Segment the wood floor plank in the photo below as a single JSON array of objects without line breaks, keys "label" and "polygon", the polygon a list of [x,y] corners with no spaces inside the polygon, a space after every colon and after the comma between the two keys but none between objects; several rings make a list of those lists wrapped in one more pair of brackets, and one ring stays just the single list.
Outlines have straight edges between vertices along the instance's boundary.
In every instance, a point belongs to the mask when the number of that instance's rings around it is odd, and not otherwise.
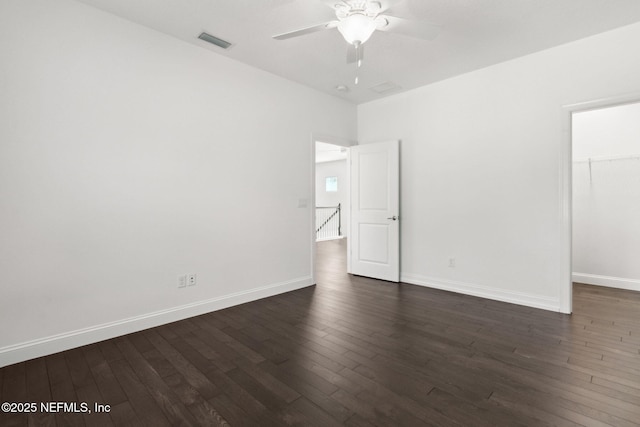
[{"label": "wood floor plank", "polygon": [[78,388],[94,384],[94,380],[81,347],[71,350],[64,353],[72,380],[75,387]]},{"label": "wood floor plank", "polygon": [[360,417],[372,425],[383,427],[395,426],[395,422],[378,415],[375,410],[375,406],[372,401],[367,402],[354,396],[354,395],[343,390],[338,390],[332,395],[335,399],[340,401],[356,413]]},{"label": "wood floor plank", "polygon": [[[29,401],[29,396],[27,388],[26,363],[19,363],[3,368],[2,403],[6,402],[13,403]],[[28,414],[18,412],[0,411],[0,425],[15,426],[27,425],[28,421]]]},{"label": "wood floor plank", "polygon": [[338,427],[342,425],[342,423],[335,419],[328,413],[304,397],[300,397],[291,404],[291,408],[304,415],[306,422],[310,425],[321,427]]},{"label": "wood floor plank", "polygon": [[[425,389],[425,391],[418,395],[409,393],[395,392],[387,387],[388,384],[379,383],[355,371],[345,368],[341,373],[345,378],[354,383],[360,385],[359,391],[350,393],[356,396],[357,401],[371,401],[373,400],[390,403],[401,410],[408,412],[420,419],[420,424],[435,425],[445,425],[456,424],[451,418],[442,415],[440,412],[433,408],[422,404],[423,397],[428,394],[432,387]],[[373,423],[378,425],[379,421],[371,419],[371,412],[367,410],[364,411],[360,410],[359,414]],[[387,413],[382,417],[385,424],[389,423],[393,418]],[[335,398],[341,394],[342,390],[339,390],[331,396]],[[378,414],[376,407],[373,405],[373,413]],[[389,407],[383,409],[388,412]],[[375,399],[371,398],[375,395]]]},{"label": "wood floor plank", "polygon": [[283,364],[275,365],[269,361],[265,361],[260,364],[260,368],[268,372],[288,384],[295,390],[311,402],[325,411],[328,415],[337,420],[343,422],[350,418],[354,414],[350,410],[331,397],[331,394],[338,390],[338,387],[330,383],[323,378],[301,366],[297,365],[293,361],[288,361]]},{"label": "wood floor plank", "polygon": [[89,412],[83,414],[84,420],[86,426],[107,427],[114,426],[113,420],[110,415],[110,411],[105,411],[97,412],[95,404],[103,404],[105,403],[104,399],[100,393],[98,387],[94,384],[90,384],[77,388],[77,395],[80,402],[88,403]]},{"label": "wood floor plank", "polygon": [[279,426],[281,423],[275,414],[271,412],[268,408],[240,384],[235,381],[225,373],[222,372],[213,366],[206,374],[209,379],[216,384],[223,390],[225,395],[229,397],[234,404],[248,413],[252,418],[260,420],[261,425],[270,426]]},{"label": "wood floor plank", "polygon": [[258,363],[265,359],[271,360],[275,363],[281,363],[287,360],[288,356],[283,353],[277,346],[270,345],[265,341],[259,341],[246,334],[243,330],[227,327],[220,331],[232,338],[235,342],[239,343],[260,357],[250,357],[254,363]]},{"label": "wood floor plank", "polygon": [[259,363],[266,359],[263,356],[236,339],[225,333],[222,330],[215,327],[211,327],[205,326],[206,330],[216,339],[223,343],[244,357],[245,357],[255,363]]},{"label": "wood floor plank", "polygon": [[605,379],[598,376],[593,376],[591,381],[594,384],[600,385],[610,389],[619,391],[627,394],[636,398],[634,401],[636,402],[640,402],[640,384],[630,386],[618,383],[618,382]]},{"label": "wood floor plank", "polygon": [[103,356],[99,346],[95,345],[83,347],[83,352],[96,384],[104,400],[104,403],[114,406],[127,401],[127,397],[113,373],[109,364]]},{"label": "wood floor plank", "polygon": [[[209,401],[211,405],[217,412],[221,414],[224,418],[231,426],[248,427],[256,425],[259,425],[259,421],[233,402],[227,395],[223,393],[213,398]],[[204,414],[208,416],[203,417],[205,420],[209,418],[208,414]]]},{"label": "wood floor plank", "polygon": [[147,361],[161,377],[171,376],[178,372],[175,366],[159,351],[155,348],[145,352],[143,355]]},{"label": "wood floor plank", "polygon": [[364,419],[357,414],[354,414],[345,424],[345,426],[350,427],[371,427],[374,425]]},{"label": "wood floor plank", "polygon": [[173,425],[190,425],[195,424],[195,420],[185,406],[180,396],[164,382],[162,378],[147,362],[145,358],[141,355],[136,347],[128,340],[121,340],[117,345],[123,355],[136,373],[136,374],[145,385],[148,392],[163,412],[168,421]]},{"label": "wood floor plank", "polygon": [[102,341],[96,345],[98,345],[103,355],[104,359],[108,362],[121,359],[122,356],[114,343],[118,340],[116,338],[112,340],[108,340]]},{"label": "wood floor plank", "polygon": [[173,345],[164,340],[160,334],[149,333],[149,339],[154,345],[180,373],[184,376],[185,380],[195,388],[201,395],[204,399],[208,399],[220,393],[220,389],[203,374],[203,369],[208,368],[208,364],[204,358],[180,339],[173,339]]},{"label": "wood floor plank", "polygon": [[[51,393],[51,401],[56,402],[67,402],[69,403],[78,402],[77,393],[73,383],[71,374],[66,361],[64,353],[57,353],[46,358],[47,372],[49,380]],[[81,414],[66,412],[55,412],[56,425],[80,426],[84,426],[85,424]]]},{"label": "wood floor plank", "polygon": [[519,426],[521,427],[529,425],[523,413],[516,417],[511,414],[500,411],[494,408],[494,410],[488,410],[480,403],[474,404],[434,387],[426,397],[427,404],[431,407],[438,408],[439,412],[453,420],[463,425],[469,425],[490,427],[502,425]]},{"label": "wood floor plank", "polygon": [[135,427],[143,425],[142,421],[138,418],[129,401],[125,401],[111,407],[110,414],[115,426],[122,427]]},{"label": "wood floor plank", "polygon": [[290,387],[266,370],[260,368],[260,365],[256,365],[240,360],[236,362],[239,369],[243,371],[279,398],[286,402],[287,404],[292,402],[300,397],[299,393]]},{"label": "wood floor plank", "polygon": [[[41,402],[47,402],[52,401],[50,385],[48,380],[48,376],[46,362],[44,358],[38,358],[26,362],[25,367],[27,390],[27,395],[31,401],[37,404]],[[35,426],[56,426],[55,414],[38,411],[28,414],[28,424]]]},{"label": "wood floor plank", "polygon": [[150,351],[154,349],[154,347],[145,336],[144,332],[140,332],[132,334],[127,336],[128,340],[134,345],[139,353],[144,353]]},{"label": "wood floor plank", "polygon": [[228,371],[234,368],[235,366],[231,361],[227,358],[221,352],[221,348],[224,346],[219,346],[213,343],[209,337],[205,337],[206,333],[200,329],[196,331],[193,331],[183,336],[184,341],[197,351],[211,363],[214,364],[224,372]]},{"label": "wood floor plank", "polygon": [[510,409],[517,413],[528,417],[534,421],[532,425],[566,427],[580,427],[582,425],[530,404],[528,399],[523,400],[523,396],[519,395],[515,395],[508,393],[494,392],[490,398],[490,401],[498,403],[499,405]]},{"label": "wood floor plank", "polygon": [[127,361],[122,358],[117,360],[113,360],[110,364],[115,375],[127,395],[129,401],[137,417],[143,425],[169,426],[171,424],[149,393],[145,385],[135,373]]}]

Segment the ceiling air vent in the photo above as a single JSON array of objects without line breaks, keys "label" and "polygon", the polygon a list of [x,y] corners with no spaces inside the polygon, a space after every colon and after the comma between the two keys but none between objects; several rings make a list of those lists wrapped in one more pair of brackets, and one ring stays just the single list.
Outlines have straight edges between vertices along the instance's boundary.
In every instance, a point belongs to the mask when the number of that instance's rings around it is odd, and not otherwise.
[{"label": "ceiling air vent", "polygon": [[200,39],[207,42],[215,45],[224,49],[228,49],[231,45],[231,43],[216,37],[205,32],[203,32],[197,37]]},{"label": "ceiling air vent", "polygon": [[388,81],[386,82],[385,82],[369,88],[371,90],[379,94],[383,94],[399,90],[401,89],[401,86],[400,86],[394,82]]}]

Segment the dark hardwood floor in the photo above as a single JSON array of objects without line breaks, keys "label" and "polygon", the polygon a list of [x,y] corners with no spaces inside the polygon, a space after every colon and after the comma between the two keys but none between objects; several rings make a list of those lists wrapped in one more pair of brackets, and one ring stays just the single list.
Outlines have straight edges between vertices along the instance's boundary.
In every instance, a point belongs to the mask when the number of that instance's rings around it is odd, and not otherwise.
[{"label": "dark hardwood floor", "polygon": [[290,425],[331,426],[544,426],[636,426],[640,425],[640,293],[575,284],[574,291],[574,314],[570,316],[409,285],[398,285],[345,274],[344,241],[331,241],[318,244],[318,285],[266,299],[0,369],[0,402],[87,402],[92,410],[94,402],[110,405],[110,413],[0,414],[0,426],[103,426],[120,425],[285,426]]}]

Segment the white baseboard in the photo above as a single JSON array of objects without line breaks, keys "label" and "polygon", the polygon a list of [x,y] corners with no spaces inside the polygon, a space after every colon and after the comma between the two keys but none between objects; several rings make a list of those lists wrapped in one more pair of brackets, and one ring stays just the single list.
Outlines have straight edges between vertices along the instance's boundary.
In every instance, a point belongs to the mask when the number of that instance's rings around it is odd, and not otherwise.
[{"label": "white baseboard", "polygon": [[415,274],[405,273],[401,273],[401,281],[406,283],[449,291],[469,295],[520,305],[552,311],[557,312],[561,312],[560,301],[556,298],[552,298],[501,289],[492,288],[475,284],[428,277]]},{"label": "white baseboard", "polygon": [[215,311],[302,288],[313,285],[311,277],[303,277],[284,282],[261,287],[220,297],[188,304],[99,325],[0,348],[0,367],[63,351],[112,338]]},{"label": "white baseboard", "polygon": [[572,281],[575,282],[593,285],[636,291],[640,291],[640,280],[631,279],[614,277],[597,275],[582,273],[572,273]]}]

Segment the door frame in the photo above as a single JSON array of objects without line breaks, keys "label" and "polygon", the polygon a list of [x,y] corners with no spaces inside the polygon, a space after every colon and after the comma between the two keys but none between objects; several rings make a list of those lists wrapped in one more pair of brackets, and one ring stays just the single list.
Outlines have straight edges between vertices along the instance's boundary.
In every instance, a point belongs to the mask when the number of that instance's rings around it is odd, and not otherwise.
[{"label": "door frame", "polygon": [[578,103],[562,106],[562,144],[560,144],[560,170],[561,186],[560,191],[561,205],[560,261],[561,259],[559,299],[560,312],[567,314],[572,314],[572,277],[573,273],[572,262],[572,243],[573,212],[572,205],[573,198],[572,161],[572,146],[573,142],[572,127],[572,115],[576,113],[640,102],[640,92],[633,92],[627,94]]},{"label": "door frame", "polygon": [[[316,251],[315,211],[316,189],[316,142],[323,142],[348,148],[352,146],[359,145],[357,141],[325,134],[313,132],[311,136],[310,146],[311,156],[311,193],[310,210],[311,251],[311,276],[312,284],[316,284],[316,267],[315,263]],[[344,217],[350,220],[350,182],[345,183],[347,190],[347,204],[344,210]],[[347,270],[349,273],[351,264],[350,247],[350,239],[347,238]],[[349,182],[350,170],[350,152],[348,152],[347,159],[347,179]]]}]

